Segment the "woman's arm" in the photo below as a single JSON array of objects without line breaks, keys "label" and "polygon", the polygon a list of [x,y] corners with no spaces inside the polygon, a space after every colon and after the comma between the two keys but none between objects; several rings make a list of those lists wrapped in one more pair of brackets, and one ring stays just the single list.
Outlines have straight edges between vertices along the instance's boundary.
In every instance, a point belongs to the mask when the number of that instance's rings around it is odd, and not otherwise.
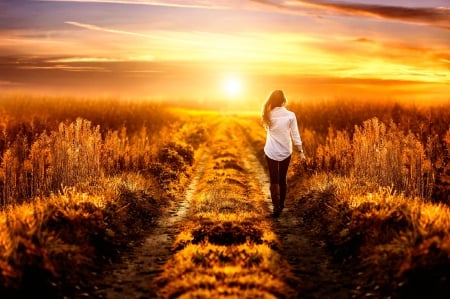
[{"label": "woman's arm", "polygon": [[292,113],[292,118],[290,122],[290,127],[291,137],[295,146],[296,146],[297,150],[300,154],[301,159],[305,159],[304,151],[303,149],[301,137],[298,128],[297,121],[296,117],[294,113]]},{"label": "woman's arm", "polygon": [[296,145],[299,150],[302,150],[302,142],[300,134],[298,128],[297,121],[296,117],[294,113],[292,113],[291,119],[289,123],[290,128],[290,132],[293,143]]}]

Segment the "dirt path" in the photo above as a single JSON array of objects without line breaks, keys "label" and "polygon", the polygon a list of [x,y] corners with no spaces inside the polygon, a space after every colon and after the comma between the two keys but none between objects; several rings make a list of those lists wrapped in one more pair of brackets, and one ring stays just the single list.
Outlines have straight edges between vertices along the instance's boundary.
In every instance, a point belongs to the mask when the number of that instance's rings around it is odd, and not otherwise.
[{"label": "dirt path", "polygon": [[[282,245],[279,251],[292,267],[294,273],[301,283],[298,286],[299,294],[299,298],[324,299],[330,298],[337,299],[356,298],[356,292],[351,291],[352,285],[350,277],[343,273],[332,263],[331,258],[325,251],[323,241],[315,239],[311,233],[293,213],[295,206],[294,201],[295,195],[290,193],[287,197],[286,206],[281,217],[274,219],[272,227],[279,239]],[[245,161],[249,168],[254,170],[253,177],[257,179],[260,186],[264,194],[264,198],[268,207],[272,206],[270,197],[269,184],[269,178],[262,165],[256,157],[255,152],[250,147],[246,147],[247,151]]]},{"label": "dirt path", "polygon": [[[351,277],[345,276],[331,261],[320,240],[314,240],[311,234],[294,215],[292,196],[286,201],[286,208],[281,217],[277,219],[270,218],[271,206],[267,175],[248,140],[243,137],[254,129],[232,117],[224,118],[208,146],[199,156],[192,180],[186,190],[184,199],[175,205],[167,214],[160,218],[156,225],[144,240],[123,256],[122,261],[105,270],[97,281],[93,281],[92,291],[81,293],[79,298],[131,299],[136,298],[208,298],[207,294],[214,294],[230,298],[354,298],[356,293],[352,291]],[[249,288],[260,289],[259,293],[248,293]],[[235,225],[233,219],[242,221]],[[243,236],[243,242],[237,241]]]},{"label": "dirt path", "polygon": [[200,151],[198,154],[200,161],[196,163],[195,173],[186,190],[183,200],[175,203],[166,214],[159,218],[155,226],[143,240],[121,258],[121,262],[117,264],[113,264],[100,275],[103,277],[93,282],[92,290],[80,293],[77,298],[97,298],[120,299],[145,298],[157,298],[157,290],[150,288],[150,282],[162,272],[162,267],[168,260],[173,252],[171,246],[175,237],[179,232],[181,224],[186,221],[187,213],[199,179],[202,175],[204,171],[207,159],[210,154],[208,149]]}]

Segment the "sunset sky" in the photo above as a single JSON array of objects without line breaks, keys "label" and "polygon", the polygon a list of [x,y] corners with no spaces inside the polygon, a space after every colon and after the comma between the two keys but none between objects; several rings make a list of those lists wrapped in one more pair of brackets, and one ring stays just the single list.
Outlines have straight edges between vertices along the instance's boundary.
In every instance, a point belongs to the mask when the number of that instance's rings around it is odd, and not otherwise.
[{"label": "sunset sky", "polygon": [[163,99],[194,99],[208,101],[219,99],[263,101],[272,89],[283,89],[289,98],[305,100],[332,98],[407,100],[433,101],[450,99],[450,0],[407,1],[403,0],[378,1],[360,0],[338,1],[294,1],[258,1],[158,0],[50,1],[0,0],[0,91],[20,90],[62,94],[141,97]]}]

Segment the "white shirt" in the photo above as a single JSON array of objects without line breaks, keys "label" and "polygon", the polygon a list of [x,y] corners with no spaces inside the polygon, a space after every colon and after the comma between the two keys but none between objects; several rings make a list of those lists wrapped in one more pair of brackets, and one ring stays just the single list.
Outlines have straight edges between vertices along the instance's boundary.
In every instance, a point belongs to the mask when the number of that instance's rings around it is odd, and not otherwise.
[{"label": "white shirt", "polygon": [[264,150],[265,154],[272,160],[281,161],[285,159],[291,155],[293,151],[293,147],[292,144],[298,145],[302,144],[301,138],[298,129],[296,116],[293,112],[288,110],[284,107],[275,107],[270,112],[271,127],[267,129],[267,135]]}]

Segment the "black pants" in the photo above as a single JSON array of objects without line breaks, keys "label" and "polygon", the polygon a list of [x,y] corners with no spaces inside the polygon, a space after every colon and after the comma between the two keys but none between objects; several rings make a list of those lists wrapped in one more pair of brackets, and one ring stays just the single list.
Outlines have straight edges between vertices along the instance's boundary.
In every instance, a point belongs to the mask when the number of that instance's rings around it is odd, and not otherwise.
[{"label": "black pants", "polygon": [[266,155],[265,156],[268,165],[270,180],[270,184],[279,184],[281,188],[287,185],[287,180],[286,180],[288,168],[290,163],[291,157],[292,156],[290,156],[285,159],[281,161],[278,161],[271,159]]}]

